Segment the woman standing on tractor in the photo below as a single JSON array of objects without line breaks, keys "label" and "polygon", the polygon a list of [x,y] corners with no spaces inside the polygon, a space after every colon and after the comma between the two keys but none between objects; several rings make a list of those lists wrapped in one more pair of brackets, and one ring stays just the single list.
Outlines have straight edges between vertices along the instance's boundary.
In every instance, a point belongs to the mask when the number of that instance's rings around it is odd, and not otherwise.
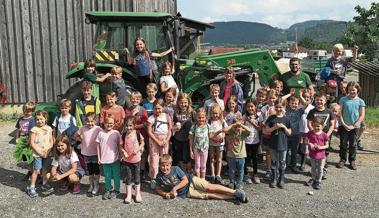
[{"label": "woman standing on tractor", "polygon": [[149,51],[146,47],[146,45],[145,40],[141,37],[137,37],[134,42],[134,46],[135,46],[133,54],[130,54],[129,49],[125,48],[126,53],[127,53],[129,64],[131,64],[135,66],[136,73],[140,80],[144,83],[145,88],[148,83],[153,82],[153,64],[151,58],[154,57],[158,57],[160,58],[165,56],[171,52],[174,51],[174,48],[171,48],[161,53],[157,53]]},{"label": "woman standing on tractor", "polygon": [[228,98],[233,95],[237,98],[238,102],[238,109],[241,113],[242,112],[243,98],[243,91],[240,84],[235,78],[234,71],[232,67],[228,67],[225,71],[225,80],[221,82],[220,87],[220,99],[221,99],[225,100],[224,101],[226,105]]}]

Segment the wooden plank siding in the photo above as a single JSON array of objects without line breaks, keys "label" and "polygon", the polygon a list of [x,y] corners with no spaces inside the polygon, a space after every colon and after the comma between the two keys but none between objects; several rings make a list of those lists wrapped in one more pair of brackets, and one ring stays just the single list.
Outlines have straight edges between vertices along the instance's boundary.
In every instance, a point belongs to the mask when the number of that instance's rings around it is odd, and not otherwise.
[{"label": "wooden plank siding", "polygon": [[175,14],[177,10],[176,0],[0,0],[0,83],[6,85],[9,103],[23,103],[29,101],[43,102],[56,101],[58,95],[63,93],[74,83],[76,79],[65,79],[65,75],[69,70],[71,63],[81,61],[92,56],[92,44],[94,40],[95,32],[94,25],[89,25],[84,22],[86,12],[97,10],[102,11],[125,11],[148,12],[155,11]]}]

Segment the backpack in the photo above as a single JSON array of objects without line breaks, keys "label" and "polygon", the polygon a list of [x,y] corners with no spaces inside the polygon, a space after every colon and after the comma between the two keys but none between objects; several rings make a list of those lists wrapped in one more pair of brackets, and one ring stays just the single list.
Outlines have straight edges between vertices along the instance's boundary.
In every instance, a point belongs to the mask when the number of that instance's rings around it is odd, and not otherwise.
[{"label": "backpack", "polygon": [[[62,135],[64,135],[68,136],[69,140],[70,146],[76,148],[77,144],[76,137],[75,139],[75,134],[78,130],[78,127],[74,125],[74,122],[73,117],[74,116],[70,115],[70,126],[66,130],[62,132]],[[58,131],[59,117],[61,116],[60,113],[57,117],[55,124],[55,129],[57,133]]]},{"label": "backpack", "polygon": [[166,113],[165,112],[166,122],[165,121],[161,121],[157,119],[154,120],[154,122],[152,126],[153,132],[155,132],[157,128],[163,124],[164,124],[168,125],[169,123],[168,121],[170,120],[169,115]]}]

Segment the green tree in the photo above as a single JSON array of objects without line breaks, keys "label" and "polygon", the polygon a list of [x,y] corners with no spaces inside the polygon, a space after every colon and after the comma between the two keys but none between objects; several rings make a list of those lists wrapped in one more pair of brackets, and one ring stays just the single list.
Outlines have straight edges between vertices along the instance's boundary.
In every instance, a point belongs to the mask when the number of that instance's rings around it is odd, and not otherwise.
[{"label": "green tree", "polygon": [[351,46],[355,44],[359,46],[360,52],[364,53],[367,59],[371,60],[375,57],[378,57],[379,41],[379,3],[372,2],[370,8],[366,9],[358,5],[355,9],[359,15],[354,17],[355,24],[349,23],[343,42]]},{"label": "green tree", "polygon": [[313,49],[315,46],[315,41],[311,38],[307,37],[303,37],[299,42],[299,46],[301,46],[309,49]]}]

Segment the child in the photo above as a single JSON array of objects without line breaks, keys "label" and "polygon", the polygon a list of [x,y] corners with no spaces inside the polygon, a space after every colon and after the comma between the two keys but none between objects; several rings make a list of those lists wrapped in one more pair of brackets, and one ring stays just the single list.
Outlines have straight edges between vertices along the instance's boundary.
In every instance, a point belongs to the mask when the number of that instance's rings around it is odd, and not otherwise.
[{"label": "child", "polygon": [[244,172],[245,158],[247,157],[246,150],[245,142],[246,138],[250,135],[250,129],[246,126],[241,123],[242,119],[237,119],[233,124],[215,133],[216,136],[222,132],[226,134],[226,142],[227,146],[226,148],[229,171],[228,173],[230,181],[229,186],[234,189],[242,189],[243,187],[242,183],[243,183]]},{"label": "child", "polygon": [[80,149],[83,156],[88,169],[89,178],[89,182],[90,186],[87,192],[93,195],[97,195],[99,188],[99,184],[100,172],[98,159],[97,152],[97,146],[96,139],[98,134],[102,129],[96,125],[96,116],[94,112],[90,112],[86,114],[85,125],[79,129],[76,135],[78,141],[81,141]]},{"label": "child", "polygon": [[274,80],[272,84],[272,89],[273,89],[277,92],[279,97],[280,97],[284,96],[283,91],[282,93],[283,89],[283,82],[279,80]]},{"label": "child", "polygon": [[[99,164],[102,164],[104,173],[105,181],[105,192],[103,196],[103,200],[114,198],[120,193],[120,171],[119,150],[122,145],[122,141],[120,133],[116,130],[114,130],[115,119],[112,115],[108,115],[104,121],[104,130],[100,131],[96,139],[97,147],[97,151]],[[112,188],[111,180],[113,176],[114,182],[113,191]]]},{"label": "child", "polygon": [[91,82],[91,86],[92,86],[91,90],[92,92],[92,96],[99,98],[100,94],[99,88],[99,84],[97,83],[101,83],[104,82],[107,78],[111,76],[111,73],[108,73],[102,76],[98,77],[97,78],[96,63],[93,59],[87,59],[84,64],[84,73],[82,77],[84,81]]},{"label": "child", "polygon": [[140,80],[144,82],[145,87],[148,83],[153,82],[153,64],[151,58],[152,57],[163,57],[173,51],[174,51],[174,48],[171,48],[161,53],[150,52],[146,47],[146,45],[145,40],[141,37],[137,37],[134,42],[134,53],[131,55],[128,49],[126,47],[125,49],[128,57],[129,63],[135,65],[136,73]]},{"label": "child", "polygon": [[306,143],[309,147],[309,154],[311,161],[311,170],[312,178],[305,184],[309,186],[312,185],[313,188],[317,190],[321,188],[321,181],[323,173],[323,170],[326,159],[325,151],[328,147],[328,141],[329,137],[322,131],[323,125],[323,120],[319,117],[315,117],[311,122],[313,130],[309,131],[306,135]]},{"label": "child", "polygon": [[84,176],[85,172],[81,166],[77,155],[73,149],[71,148],[68,136],[62,135],[57,138],[55,142],[54,153],[54,158],[52,162],[51,176],[50,180],[57,181],[63,180],[63,185],[61,189],[63,191],[68,190],[68,183],[73,183],[74,185],[72,191],[73,194],[80,194],[80,179]]},{"label": "child", "polygon": [[257,113],[256,106],[252,99],[248,99],[245,104],[246,113],[243,118],[244,123],[250,130],[250,135],[246,139],[245,144],[246,142],[246,148],[247,156],[245,162],[245,166],[244,171],[246,178],[248,174],[247,167],[253,160],[253,170],[252,179],[248,178],[245,180],[248,185],[252,182],[256,184],[260,183],[258,176],[258,160],[257,156],[258,154],[258,150],[260,146],[260,139],[259,132],[261,128],[261,124],[263,120],[263,117]]},{"label": "child", "polygon": [[100,100],[98,98],[91,95],[92,89],[92,83],[88,81],[83,81],[82,86],[83,99],[76,99],[75,102],[76,103],[75,108],[75,117],[77,122],[77,126],[78,128],[82,127],[85,121],[85,115],[89,112],[95,112],[96,116],[96,123],[98,123],[98,115],[100,114],[101,104]]},{"label": "child", "polygon": [[125,110],[126,115],[129,116],[129,115],[134,116],[136,123],[135,127],[138,132],[142,134],[142,135],[145,140],[144,149],[141,150],[142,154],[141,160],[140,163],[141,176],[143,183],[146,179],[145,174],[145,169],[147,164],[149,151],[148,142],[148,137],[146,129],[146,124],[148,117],[148,113],[144,107],[140,106],[140,104],[142,99],[142,95],[139,91],[135,91],[131,93],[130,98],[131,107],[130,108]]},{"label": "child", "polygon": [[[30,130],[35,126],[35,120],[33,116],[32,115],[35,109],[36,103],[30,101],[23,105],[23,116],[17,120],[16,127],[15,125],[16,130],[15,137],[16,141],[21,136],[25,137],[29,137]],[[28,181],[30,177],[32,174],[32,167],[30,164],[28,167],[28,172],[23,179],[24,181]],[[23,158],[24,162],[25,161],[27,159]]]},{"label": "child", "polygon": [[112,115],[114,118],[115,123],[113,128],[118,131],[121,132],[123,128],[124,122],[125,116],[126,118],[125,112],[122,106],[116,104],[116,98],[117,100],[116,94],[115,92],[111,92],[107,94],[106,95],[106,99],[107,105],[105,106],[101,109],[100,118],[100,126],[104,127],[104,121],[107,116]]},{"label": "child", "polygon": [[208,154],[210,133],[213,132],[207,122],[207,117],[205,108],[200,108],[196,110],[196,123],[192,125],[191,130],[190,128],[188,139],[189,137],[189,148],[191,159],[194,159],[195,167],[194,165],[195,176],[205,179],[206,171],[206,166]]},{"label": "child", "polygon": [[[302,115],[304,113],[304,109],[301,107],[299,107],[299,99],[293,95],[289,97],[289,104],[286,106],[285,111],[285,116],[290,120],[291,124],[292,133],[288,138],[288,148],[291,154],[291,158],[289,164],[292,171],[292,172],[297,173],[299,172],[297,165],[297,157],[300,141],[300,123],[301,119],[299,119]],[[304,107],[308,106],[306,104],[302,106]],[[288,156],[288,150],[287,152],[287,158]]]},{"label": "child", "polygon": [[170,118],[173,119],[174,111],[175,113],[176,96],[176,89],[172,88],[171,88],[167,90],[165,94],[165,103],[164,110],[163,108],[164,113],[169,114]]},{"label": "child", "polygon": [[[262,123],[265,125],[266,121],[267,120],[269,116],[274,115],[276,114],[275,105],[275,103],[278,99],[278,93],[274,90],[269,90],[266,96],[267,100],[267,104],[261,108],[261,111],[263,119]],[[262,131],[262,148],[264,155],[265,153],[266,165],[267,168],[266,173],[264,179],[267,180],[272,180],[272,176],[271,171],[272,171],[271,166],[271,155],[270,153],[271,149],[269,145],[270,143],[270,134],[266,132]]]},{"label": "child", "polygon": [[[216,136],[211,135],[212,137],[210,138],[209,145],[210,171],[211,169],[211,183],[222,184],[221,172],[222,164],[222,155],[224,150],[225,140],[225,133],[221,133]],[[210,106],[210,113],[211,117],[210,122],[210,128],[215,132],[219,131],[227,127],[227,125],[223,118],[223,114],[221,106],[216,103]]]},{"label": "child", "polygon": [[191,161],[189,150],[189,140],[188,135],[194,119],[195,118],[195,114],[192,108],[192,102],[188,94],[184,93],[180,93],[177,100],[177,104],[174,115],[173,122],[175,124],[172,129],[173,133],[172,141],[174,158],[175,158],[175,162],[179,164],[179,166],[184,172],[189,173],[191,168]]},{"label": "child", "polygon": [[36,122],[36,126],[30,130],[30,145],[33,151],[33,172],[31,176],[31,180],[30,184],[27,188],[27,192],[30,197],[37,197],[38,195],[35,188],[36,181],[41,169],[42,169],[42,177],[43,179],[42,190],[47,191],[52,189],[47,183],[47,171],[50,166],[51,162],[51,158],[49,158],[49,154],[53,146],[53,139],[52,130],[46,123],[48,119],[48,113],[43,110],[38,110],[35,115]]},{"label": "child", "polygon": [[[285,111],[286,101],[281,99],[277,99],[274,103],[275,107],[275,114],[268,117],[265,123],[265,131],[270,135],[270,139],[269,143],[271,151],[271,171],[272,177],[270,187],[273,188],[277,185],[280,188],[284,188],[284,177],[286,165],[286,154],[288,149],[287,146],[287,136],[291,135],[291,127],[290,120],[285,116]],[[279,176],[277,176],[277,163],[279,166]]]},{"label": "child", "polygon": [[115,92],[117,97],[117,101],[116,103],[122,107],[124,107],[126,103],[126,98],[127,94],[126,85],[124,80],[122,77],[123,70],[122,69],[120,66],[116,66],[111,69],[112,78],[112,91],[114,91]]},{"label": "child", "polygon": [[300,137],[301,135],[300,142],[300,153],[301,161],[299,169],[300,171],[304,171],[305,170],[305,166],[306,160],[308,153],[308,145],[305,144],[305,138],[306,138],[305,134],[309,131],[307,123],[307,118],[309,111],[313,109],[314,107],[312,103],[312,98],[310,89],[305,89],[304,91],[300,90],[300,98],[302,102],[306,102],[308,106],[304,107],[303,106],[304,111],[301,117],[299,125]]},{"label": "child", "polygon": [[236,97],[232,95],[232,96],[229,97],[227,101],[227,105],[226,109],[224,113],[224,118],[226,122],[228,125],[232,125],[235,121],[236,119],[240,119],[242,118],[242,114],[241,113],[238,109],[238,104],[237,97]]},{"label": "child", "polygon": [[[323,132],[324,132],[328,135],[329,139],[334,130],[334,119],[335,119],[334,115],[331,111],[330,109],[326,108],[326,96],[321,93],[317,93],[315,97],[315,108],[309,111],[308,116],[307,114],[308,126],[309,130],[312,130],[311,122],[315,117],[319,117],[322,118],[323,122]],[[328,151],[326,151],[326,162],[324,168],[323,179],[326,179],[327,169],[327,161]]]},{"label": "child", "polygon": [[266,89],[262,88],[259,88],[256,93],[256,101],[257,113],[260,113],[262,108],[266,103],[267,93]]},{"label": "child", "polygon": [[342,168],[347,160],[347,149],[349,149],[348,160],[350,164],[350,168],[354,170],[357,169],[355,161],[356,159],[356,155],[358,135],[362,123],[365,118],[365,103],[362,99],[358,97],[361,89],[358,83],[354,81],[348,83],[347,88],[348,95],[340,99],[341,111],[342,112],[341,121],[342,126],[339,128],[341,141],[340,146],[340,160],[336,167]]},{"label": "child", "polygon": [[136,193],[135,198],[136,203],[142,202],[141,194],[140,189],[140,171],[141,151],[144,147],[144,139],[140,133],[136,129],[136,121],[134,116],[128,116],[125,121],[125,131],[124,145],[121,149],[123,156],[123,160],[126,164],[126,198],[124,199],[124,203],[129,204],[131,203],[132,191],[132,184],[131,186],[132,179],[134,176],[134,181]]},{"label": "child", "polygon": [[142,105],[146,110],[148,114],[148,116],[149,118],[152,114],[153,116],[153,104],[156,99],[156,95],[158,90],[157,91],[157,87],[155,83],[149,83],[146,88],[147,96],[147,98],[144,98],[142,101]]},{"label": "child", "polygon": [[68,99],[62,99],[60,102],[60,115],[56,116],[52,124],[53,128],[54,126],[53,133],[54,137],[58,137],[59,136],[63,133],[70,128],[74,128],[74,131],[69,131],[75,133],[77,130],[75,117],[74,117],[69,113],[71,109],[71,101]]},{"label": "child", "polygon": [[243,203],[247,203],[248,201],[245,193],[241,190],[235,190],[225,187],[221,185],[208,183],[207,181],[199,178],[195,176],[191,177],[192,176],[187,177],[185,173],[177,166],[172,166],[172,160],[170,155],[166,154],[161,156],[159,162],[159,167],[160,171],[157,177],[157,187],[156,189],[157,193],[165,199],[172,199],[178,196],[183,198],[187,197],[199,199],[214,199],[219,200],[236,199]]},{"label": "child", "polygon": [[[173,88],[176,90],[176,94],[179,94],[179,90],[175,81],[172,75],[173,71],[172,66],[170,62],[164,62],[162,66],[162,75],[160,78],[160,90],[162,94],[165,94],[169,89]],[[178,96],[175,96],[175,100],[177,97]]]},{"label": "child", "polygon": [[211,84],[210,87],[210,91],[211,97],[205,101],[204,106],[207,112],[207,115],[209,119],[211,116],[210,110],[211,106],[215,104],[216,102],[219,106],[220,105],[222,113],[224,110],[224,102],[223,100],[219,98],[220,90],[220,86],[217,84]]},{"label": "child", "polygon": [[172,123],[169,115],[163,112],[164,102],[162,99],[158,99],[153,103],[154,111],[153,115],[148,118],[147,125],[147,131],[149,138],[149,145],[150,143],[149,152],[149,163],[150,167],[149,171],[150,177],[152,180],[150,184],[151,189],[155,190],[156,183],[155,179],[158,173],[159,163],[159,157],[164,154],[168,154],[169,142],[171,135]]}]

